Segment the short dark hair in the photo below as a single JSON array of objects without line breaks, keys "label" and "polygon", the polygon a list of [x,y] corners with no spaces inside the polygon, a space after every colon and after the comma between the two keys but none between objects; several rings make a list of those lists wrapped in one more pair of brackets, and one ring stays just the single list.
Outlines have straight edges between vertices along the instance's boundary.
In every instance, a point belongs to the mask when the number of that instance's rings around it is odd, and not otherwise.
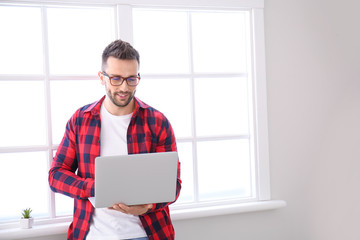
[{"label": "short dark hair", "polygon": [[114,57],[118,59],[131,60],[137,60],[138,64],[140,64],[140,57],[138,52],[134,47],[133,49],[132,45],[127,42],[118,39],[109,44],[104,50],[102,54],[102,70],[105,71],[107,61],[110,56]]}]

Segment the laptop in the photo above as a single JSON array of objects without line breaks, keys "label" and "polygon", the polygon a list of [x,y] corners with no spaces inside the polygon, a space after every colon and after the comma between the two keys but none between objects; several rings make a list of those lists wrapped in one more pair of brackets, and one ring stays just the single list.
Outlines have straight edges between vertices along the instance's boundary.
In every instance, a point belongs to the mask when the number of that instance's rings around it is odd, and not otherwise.
[{"label": "laptop", "polygon": [[171,202],[175,200],[176,194],[177,176],[178,156],[178,152],[162,152],[160,153],[151,153],[97,157],[95,160],[95,197],[89,199],[95,208],[111,207],[117,203],[123,203],[127,205],[134,205],[154,203]]}]

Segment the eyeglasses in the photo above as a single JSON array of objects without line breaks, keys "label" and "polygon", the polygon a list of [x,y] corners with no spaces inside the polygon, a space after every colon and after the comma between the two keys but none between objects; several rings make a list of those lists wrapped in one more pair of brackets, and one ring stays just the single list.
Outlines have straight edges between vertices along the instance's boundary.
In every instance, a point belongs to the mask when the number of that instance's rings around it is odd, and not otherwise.
[{"label": "eyeglasses", "polygon": [[115,86],[119,86],[125,81],[127,82],[128,86],[137,86],[140,80],[140,74],[137,74],[139,75],[135,77],[133,76],[125,78],[124,78],[120,76],[115,76],[111,77],[104,71],[103,70],[103,75],[109,78],[110,82],[111,85]]}]

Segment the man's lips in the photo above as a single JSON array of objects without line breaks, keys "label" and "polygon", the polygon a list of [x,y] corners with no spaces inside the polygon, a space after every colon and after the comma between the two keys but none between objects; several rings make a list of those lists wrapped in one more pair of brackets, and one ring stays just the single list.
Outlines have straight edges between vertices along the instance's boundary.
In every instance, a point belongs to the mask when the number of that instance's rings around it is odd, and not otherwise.
[{"label": "man's lips", "polygon": [[129,93],[122,92],[115,94],[121,99],[126,99],[129,95]]}]

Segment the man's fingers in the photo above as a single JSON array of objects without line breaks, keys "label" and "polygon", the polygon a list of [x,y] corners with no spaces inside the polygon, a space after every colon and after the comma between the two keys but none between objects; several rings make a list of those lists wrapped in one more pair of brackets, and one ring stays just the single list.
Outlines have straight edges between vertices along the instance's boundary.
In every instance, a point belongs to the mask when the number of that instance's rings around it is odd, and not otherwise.
[{"label": "man's fingers", "polygon": [[124,211],[120,205],[121,204],[114,204],[112,208],[115,210],[119,210],[118,211],[124,212]]},{"label": "man's fingers", "polygon": [[141,215],[145,213],[150,209],[152,208],[152,204],[136,205],[132,206],[128,206],[122,203],[118,203],[120,204],[114,204],[112,208],[109,208],[128,214],[137,215]]},{"label": "man's fingers", "polygon": [[119,203],[118,206],[120,209],[126,212],[130,212],[128,211],[132,208],[122,203]]}]

